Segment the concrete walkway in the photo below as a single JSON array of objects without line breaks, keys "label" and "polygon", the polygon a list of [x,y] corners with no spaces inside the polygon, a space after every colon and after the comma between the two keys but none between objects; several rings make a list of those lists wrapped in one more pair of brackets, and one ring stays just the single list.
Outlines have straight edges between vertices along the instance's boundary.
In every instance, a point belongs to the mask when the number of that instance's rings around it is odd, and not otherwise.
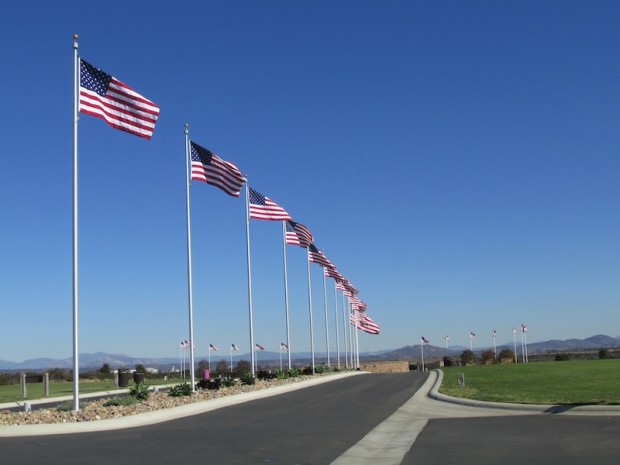
[{"label": "concrete walkway", "polygon": [[447,396],[438,392],[443,376],[441,371],[435,369],[430,375],[423,387],[407,402],[386,420],[370,432],[365,437],[336,460],[331,465],[400,465],[420,433],[431,419],[446,418],[463,418],[543,414],[599,415],[610,416],[620,416],[620,406],[568,406],[509,404],[475,401]]}]

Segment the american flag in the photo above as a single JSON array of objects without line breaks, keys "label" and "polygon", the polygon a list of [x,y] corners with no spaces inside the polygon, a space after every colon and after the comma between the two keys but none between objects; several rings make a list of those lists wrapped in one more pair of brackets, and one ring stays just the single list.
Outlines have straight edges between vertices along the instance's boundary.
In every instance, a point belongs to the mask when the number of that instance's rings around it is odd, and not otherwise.
[{"label": "american flag", "polygon": [[372,334],[378,334],[380,333],[380,329],[378,325],[366,314],[365,313],[361,315],[361,329],[367,333]]},{"label": "american flag", "polygon": [[421,343],[424,344],[428,344],[430,343],[429,340],[427,340],[423,335],[421,338]]},{"label": "american flag", "polygon": [[288,350],[288,348],[287,344],[286,344],[282,342],[281,341],[280,347],[281,349]]},{"label": "american flag", "polygon": [[79,104],[80,112],[102,119],[111,127],[148,139],[152,137],[154,129],[160,110],[156,104],[137,93],[128,86],[112,76],[95,67],[80,58],[80,75]]},{"label": "american flag", "polygon": [[209,184],[218,187],[228,194],[234,197],[238,197],[241,189],[246,180],[242,175],[238,168],[233,164],[223,160],[208,150],[191,141],[191,179],[208,183]]},{"label": "american flag", "polygon": [[314,244],[308,244],[308,258],[310,262],[313,262],[325,267],[336,268],[326,257],[322,252],[318,250]]},{"label": "american flag", "polygon": [[350,323],[357,328],[362,330],[367,333],[372,334],[380,334],[380,328],[367,314],[356,311],[350,316]]},{"label": "american flag", "polygon": [[265,349],[264,347],[257,343],[256,346],[256,350],[260,351],[264,351]]},{"label": "american flag", "polygon": [[527,328],[526,325],[522,324],[521,325],[521,331],[522,333],[526,333],[527,332]]},{"label": "american flag", "polygon": [[308,247],[312,243],[314,239],[310,231],[303,225],[290,220],[286,222],[286,235],[285,233],[286,244],[291,245],[297,245],[303,247]]},{"label": "american flag", "polygon": [[234,343],[232,344],[231,345],[231,350],[234,351],[239,351],[239,349]]},{"label": "american flag", "polygon": [[212,344],[209,344],[209,351],[219,351],[219,348],[218,348]]},{"label": "american flag", "polygon": [[337,280],[342,279],[342,277],[338,271],[334,268],[327,267],[323,267],[324,273],[325,276],[334,278]]},{"label": "american flag", "polygon": [[270,199],[251,188],[249,188],[249,202],[250,218],[266,220],[281,221],[291,220],[291,218],[285,210]]},{"label": "american flag", "polygon": [[477,336],[476,335],[473,331],[471,332],[470,333],[470,338],[473,339]]}]

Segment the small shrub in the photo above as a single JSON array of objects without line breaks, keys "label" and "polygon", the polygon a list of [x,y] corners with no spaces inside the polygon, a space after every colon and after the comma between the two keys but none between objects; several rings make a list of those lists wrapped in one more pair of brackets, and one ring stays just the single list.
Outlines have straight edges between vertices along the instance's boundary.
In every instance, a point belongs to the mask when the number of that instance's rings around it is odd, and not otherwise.
[{"label": "small shrub", "polygon": [[568,361],[569,359],[569,355],[565,353],[555,354],[555,361]]},{"label": "small shrub", "polygon": [[200,389],[219,390],[222,382],[220,378],[216,378],[212,380],[211,379],[207,380],[204,379],[199,381],[196,385],[196,389]]},{"label": "small shrub", "polygon": [[[73,411],[74,407],[74,403],[71,401],[67,401],[60,404],[56,407],[57,411],[62,412],[68,412]],[[79,409],[83,409],[86,405],[86,402],[80,401],[79,403],[78,401]]]},{"label": "small shrub", "polygon": [[245,372],[241,377],[241,383],[244,385],[254,385],[255,383],[255,379],[252,373],[250,372]]},{"label": "small shrub", "polygon": [[148,387],[143,384],[145,383],[142,382],[138,383],[134,383],[130,386],[129,391],[129,395],[134,398],[138,400],[145,400],[149,397]]},{"label": "small shrub", "polygon": [[225,387],[232,387],[236,385],[237,383],[235,379],[231,377],[225,377],[223,378],[222,379],[222,385]]},{"label": "small shrub", "polygon": [[600,349],[598,352],[598,358],[601,359],[608,359],[610,358],[609,351],[608,349]]},{"label": "small shrub", "polygon": [[181,383],[170,388],[169,392],[169,396],[174,397],[192,396],[192,387],[189,383],[185,382],[186,383]]},{"label": "small shrub", "polygon": [[315,373],[319,374],[323,373],[328,370],[327,369],[325,366],[326,365],[315,366]]},{"label": "small shrub", "polygon": [[305,367],[302,371],[302,375],[312,375],[313,373],[312,367]]},{"label": "small shrub", "polygon": [[138,401],[137,397],[127,396],[121,397],[115,397],[107,400],[103,405],[104,407],[117,406],[128,406],[135,405]]}]

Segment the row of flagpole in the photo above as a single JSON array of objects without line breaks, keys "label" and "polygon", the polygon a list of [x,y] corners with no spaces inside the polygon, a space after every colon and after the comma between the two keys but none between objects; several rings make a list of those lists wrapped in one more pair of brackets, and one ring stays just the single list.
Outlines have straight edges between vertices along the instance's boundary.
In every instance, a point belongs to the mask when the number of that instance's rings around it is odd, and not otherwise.
[{"label": "row of flagpole", "polygon": [[[312,296],[310,274],[310,261],[315,262],[324,268],[323,284],[327,357],[327,365],[331,365],[330,356],[326,280],[327,275],[335,279],[335,295],[336,329],[338,324],[337,290],[343,290],[343,336],[349,340],[345,347],[345,360],[347,365],[359,367],[359,343],[357,331],[353,342],[351,326],[370,334],[379,334],[379,328],[365,313],[366,305],[356,297],[357,291],[348,280],[338,273],[335,266],[313,244],[313,237],[304,226],[293,222],[290,216],[283,209],[266,197],[250,188],[246,177],[241,175],[237,167],[191,141],[189,137],[189,128],[186,123],[185,129],[187,265],[188,280],[187,291],[188,295],[189,357],[190,379],[194,390],[195,376],[193,310],[191,221],[190,192],[191,181],[196,179],[213,185],[238,198],[241,187],[245,184],[245,202],[248,308],[252,374],[256,368],[253,315],[250,239],[250,218],[282,221],[285,283],[286,331],[289,370],[291,366],[291,351],[286,260],[286,244],[298,245],[307,249],[308,297],[311,355],[313,373],[315,369]],[[78,35],[73,35],[74,65],[73,120],[73,222],[72,235],[73,277],[72,281],[73,295],[73,372],[74,410],[79,411],[78,274],[78,126],[80,112],[102,119],[109,126],[149,140],[152,136],[160,111],[159,107],[117,79],[81,59],[78,52]],[[297,242],[288,242],[287,227],[307,231],[308,239],[303,239],[305,232],[297,232]],[[340,366],[340,343],[337,329],[338,366]],[[349,301],[345,308],[345,295]],[[275,210],[277,215],[270,214]],[[253,215],[252,206],[256,211]]]},{"label": "row of flagpole", "polygon": [[[521,339],[522,363],[528,363],[527,338],[527,326],[523,322],[520,326]],[[429,344],[429,340],[422,336],[420,339],[421,359],[422,371],[424,371],[424,345]],[[515,363],[518,363],[518,355],[516,341],[516,335],[518,331],[513,326],[512,330],[513,334],[513,339]],[[496,342],[497,332],[494,328],[492,335],[493,341],[493,348],[494,356],[497,357],[497,351]],[[476,337],[476,333],[471,330],[469,335],[470,343],[470,349],[473,353],[473,341]],[[448,334],[444,338],[446,351],[449,351],[449,344],[450,338]]]}]

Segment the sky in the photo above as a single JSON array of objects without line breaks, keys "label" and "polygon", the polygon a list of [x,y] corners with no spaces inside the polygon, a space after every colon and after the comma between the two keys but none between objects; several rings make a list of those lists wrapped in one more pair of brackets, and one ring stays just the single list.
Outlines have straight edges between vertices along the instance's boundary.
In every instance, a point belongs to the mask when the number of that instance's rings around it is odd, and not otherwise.
[{"label": "sky", "polygon": [[[512,343],[512,328],[526,323],[529,341],[620,335],[620,85],[620,3],[613,1],[536,0],[410,1],[325,0],[203,1],[109,1],[104,5],[63,1],[9,2],[0,17],[2,63],[0,206],[0,359],[17,362],[39,357],[67,358],[72,356],[73,33],[79,34],[79,55],[156,103],[162,109],[151,141],[109,127],[100,119],[81,114],[78,126],[78,324],[80,353],[106,352],[141,357],[178,357],[180,340],[189,338],[184,124],[189,124],[189,138],[236,165],[248,178],[249,186],[272,199],[313,232],[315,243],[357,289],[370,317],[381,327],[380,335],[359,334],[360,351],[371,352],[418,344],[422,335],[434,345],[468,345],[471,330],[477,334],[474,346],[491,346],[493,329],[499,343]],[[226,353],[233,342],[244,352],[250,350],[245,214],[245,203],[206,183],[193,182],[190,186],[194,339],[197,360],[206,356],[209,343]],[[281,223],[251,220],[250,235],[254,341],[275,352],[286,337]],[[305,249],[286,247],[291,351],[310,351],[308,276]],[[329,278],[324,292],[321,267],[310,265],[314,346],[317,353],[342,345],[342,317],[336,338],[335,318],[342,314],[342,301]]]}]

